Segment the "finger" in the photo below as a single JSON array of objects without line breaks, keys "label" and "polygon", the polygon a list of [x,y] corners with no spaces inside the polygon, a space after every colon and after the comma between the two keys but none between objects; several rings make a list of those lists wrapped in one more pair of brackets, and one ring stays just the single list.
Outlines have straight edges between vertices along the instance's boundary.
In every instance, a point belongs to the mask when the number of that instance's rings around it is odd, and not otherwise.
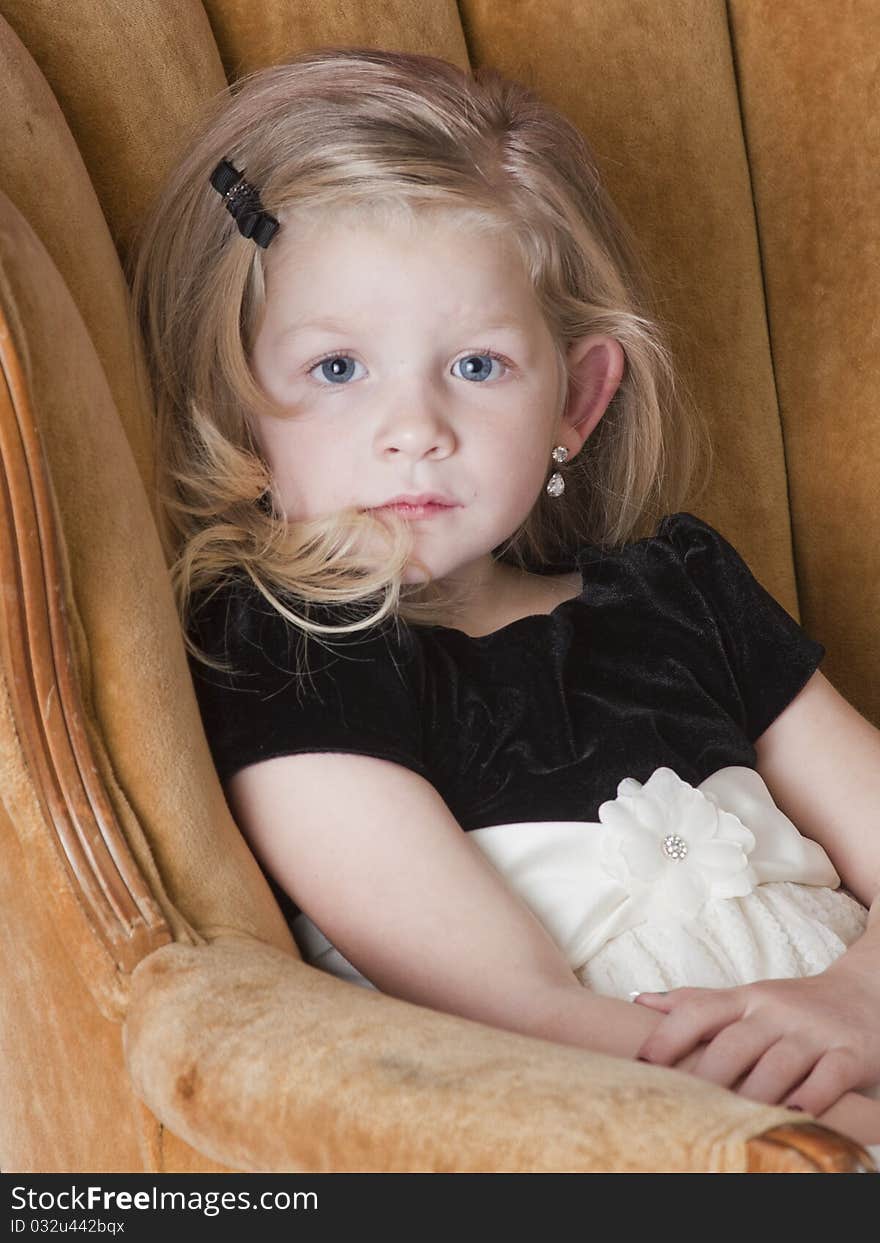
[{"label": "finger", "polygon": [[821,1050],[799,1044],[783,1036],[763,1052],[737,1089],[738,1094],[755,1101],[770,1104],[779,1104],[811,1071],[821,1055]]},{"label": "finger", "polygon": [[673,1065],[702,1041],[708,1042],[724,1028],[742,1017],[743,1004],[735,989],[717,991],[708,989],[704,998],[695,997],[682,1003],[666,1015],[638,1050],[637,1056],[643,1060],[665,1065]]},{"label": "finger", "polygon": [[674,999],[665,993],[652,994],[644,993],[639,993],[632,998],[634,1002],[645,1006],[652,1009],[661,1010],[666,1012],[676,1004]]},{"label": "finger", "polygon": [[844,1049],[831,1049],[824,1053],[807,1076],[782,1103],[787,1108],[797,1106],[816,1116],[832,1106],[843,1094],[859,1085],[858,1061],[852,1053]]},{"label": "finger", "polygon": [[740,1082],[745,1080],[756,1064],[773,1044],[775,1037],[752,1022],[744,1020],[729,1024],[716,1034],[710,1042],[704,1045],[702,1054],[690,1069],[690,1073],[715,1084],[738,1090]]},{"label": "finger", "polygon": [[697,997],[702,997],[719,990],[704,988],[679,987],[675,989],[653,992],[649,991],[639,992],[634,991],[630,993],[631,1000],[659,1009],[668,1010],[671,1006],[679,1005],[682,1001]]}]

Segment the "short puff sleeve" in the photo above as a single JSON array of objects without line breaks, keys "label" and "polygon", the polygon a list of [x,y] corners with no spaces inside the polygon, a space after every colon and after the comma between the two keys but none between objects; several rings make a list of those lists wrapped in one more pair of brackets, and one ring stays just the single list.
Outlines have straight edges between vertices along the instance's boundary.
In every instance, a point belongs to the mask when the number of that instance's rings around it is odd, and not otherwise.
[{"label": "short puff sleeve", "polygon": [[[207,739],[221,782],[249,764],[284,755],[311,752],[339,752],[365,754],[399,763],[426,777],[414,651],[396,639],[393,627],[382,624],[368,632],[307,639],[308,670],[303,676],[297,673],[297,645],[303,643],[302,632],[286,620],[250,582],[234,581],[194,604],[189,632],[195,644],[208,654],[232,665],[230,673],[216,671],[189,654],[190,670]],[[330,617],[327,608],[312,609],[311,616],[325,622]]]},{"label": "short puff sleeve", "polygon": [[658,538],[671,544],[686,575],[700,593],[714,621],[717,634],[737,688],[741,725],[750,743],[754,742],[798,694],[826,654],[823,644],[810,636],[758,581],[736,549],[710,524],[684,511],[665,518],[658,527]]}]

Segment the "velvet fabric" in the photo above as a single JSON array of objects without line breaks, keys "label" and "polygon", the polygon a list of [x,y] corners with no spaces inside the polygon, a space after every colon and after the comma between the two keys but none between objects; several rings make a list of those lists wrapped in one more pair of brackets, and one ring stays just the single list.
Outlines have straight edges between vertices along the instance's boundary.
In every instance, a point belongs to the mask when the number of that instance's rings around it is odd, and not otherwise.
[{"label": "velvet fabric", "polygon": [[[309,677],[297,677],[292,659],[298,635],[249,582],[222,588],[201,607],[191,633],[201,646],[235,665],[227,675],[189,658],[204,727],[221,781],[248,765],[274,757],[312,751],[358,752],[403,764],[433,783],[465,831],[507,823],[553,820],[597,821],[599,804],[613,797],[624,776],[644,781],[663,764],[694,786],[727,765],[756,766],[755,741],[801,689],[826,652],[761,585],[732,544],[705,520],[683,511],[662,519],[656,534],[613,551],[586,544],[573,554],[584,589],[549,613],[525,616],[485,636],[473,637],[452,627],[382,624],[366,637],[348,635],[309,662]],[[271,882],[289,919],[299,912]]]},{"label": "velvet fabric", "polygon": [[763,1130],[806,1119],[780,1106],[759,1103],[674,1069],[605,1055],[488,1026],[343,983],[258,940],[231,933],[198,948],[176,943],[155,951],[136,968],[124,1038],[126,1061],[136,1093],[164,1122],[161,1144],[185,1143],[205,1161],[225,1162],[233,1170],[268,1173],[413,1173],[744,1172],[745,1142]]}]

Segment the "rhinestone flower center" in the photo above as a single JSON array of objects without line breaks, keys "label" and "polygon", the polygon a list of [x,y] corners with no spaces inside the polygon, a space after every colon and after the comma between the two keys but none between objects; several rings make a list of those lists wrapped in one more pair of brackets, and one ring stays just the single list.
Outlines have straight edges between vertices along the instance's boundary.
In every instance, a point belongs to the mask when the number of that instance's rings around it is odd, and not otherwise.
[{"label": "rhinestone flower center", "polygon": [[679,834],[668,834],[663,838],[662,848],[667,857],[674,860],[682,860],[687,856],[688,850],[687,842]]}]

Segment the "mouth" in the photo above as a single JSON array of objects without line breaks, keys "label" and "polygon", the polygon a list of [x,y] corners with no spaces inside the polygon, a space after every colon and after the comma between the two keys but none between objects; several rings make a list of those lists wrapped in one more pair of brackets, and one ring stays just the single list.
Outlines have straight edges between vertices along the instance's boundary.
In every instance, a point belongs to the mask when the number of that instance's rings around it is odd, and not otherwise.
[{"label": "mouth", "polygon": [[420,519],[436,517],[451,512],[456,506],[442,504],[434,502],[430,502],[426,504],[416,505],[405,503],[395,503],[377,507],[368,512],[392,512],[409,519]]},{"label": "mouth", "polygon": [[422,493],[401,493],[381,505],[370,507],[368,511],[377,512],[393,512],[404,518],[415,520],[440,516],[458,507],[458,503],[442,492],[427,491]]}]

